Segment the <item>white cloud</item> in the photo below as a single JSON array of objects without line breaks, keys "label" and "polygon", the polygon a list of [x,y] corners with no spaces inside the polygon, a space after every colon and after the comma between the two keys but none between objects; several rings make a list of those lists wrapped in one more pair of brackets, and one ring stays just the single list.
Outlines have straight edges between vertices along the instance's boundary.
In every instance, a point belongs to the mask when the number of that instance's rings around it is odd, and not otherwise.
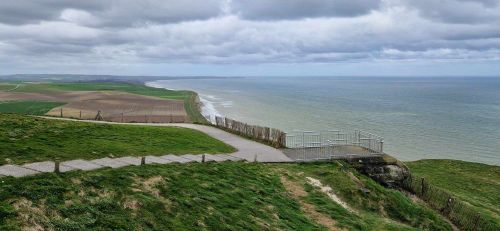
[{"label": "white cloud", "polygon": [[93,26],[98,25],[100,21],[99,21],[97,17],[88,12],[83,10],[73,9],[66,9],[62,11],[60,18],[65,21],[73,23],[80,25],[89,26]]}]

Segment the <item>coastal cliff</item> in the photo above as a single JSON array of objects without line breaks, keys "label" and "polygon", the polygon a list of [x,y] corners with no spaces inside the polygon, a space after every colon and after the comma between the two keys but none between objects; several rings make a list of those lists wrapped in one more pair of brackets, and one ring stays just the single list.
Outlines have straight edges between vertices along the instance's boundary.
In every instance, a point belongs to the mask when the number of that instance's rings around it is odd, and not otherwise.
[{"label": "coastal cliff", "polygon": [[391,188],[400,188],[403,184],[410,176],[410,172],[408,167],[402,162],[391,156],[385,154],[381,156],[375,156],[368,158],[355,157],[345,160],[349,163],[361,173],[366,175],[384,186]]}]

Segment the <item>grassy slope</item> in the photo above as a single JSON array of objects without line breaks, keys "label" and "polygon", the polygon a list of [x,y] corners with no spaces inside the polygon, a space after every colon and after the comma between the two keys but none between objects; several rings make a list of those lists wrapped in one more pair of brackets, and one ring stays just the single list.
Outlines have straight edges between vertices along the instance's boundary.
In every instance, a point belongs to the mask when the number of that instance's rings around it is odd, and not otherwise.
[{"label": "grassy slope", "polygon": [[[450,230],[449,226],[435,215],[432,211],[412,202],[399,192],[383,188],[367,178],[360,178],[372,192],[369,196],[364,196],[359,190],[356,185],[341,168],[331,163],[317,164],[259,164],[237,163],[209,164],[194,163],[182,165],[175,164],[167,165],[136,166],[117,169],[107,169],[88,172],[72,172],[60,175],[52,174],[17,179],[5,177],[0,184],[0,222],[7,231],[38,226],[63,230],[171,230],[326,230],[319,223],[280,182],[280,176],[285,175],[292,180],[301,184],[306,176],[313,176],[327,183],[356,209],[356,214],[346,211],[312,186],[304,185],[308,193],[299,198],[313,205],[315,210],[336,220],[338,226],[353,230],[419,230],[418,228],[430,230]],[[380,206],[386,206],[386,215],[381,211]]]},{"label": "grassy slope", "polygon": [[198,95],[196,92],[188,91],[186,92],[190,95],[184,99],[184,103],[185,109],[187,113],[191,120],[195,123],[199,123],[204,124],[208,123],[207,119],[201,114],[199,106],[199,102]]},{"label": "grassy slope", "polygon": [[[349,212],[337,204],[333,202],[322,193],[319,192],[310,186],[306,188],[310,193],[306,199],[317,206],[318,210],[326,213],[339,222],[341,226],[353,230],[414,230],[414,228],[428,230],[449,230],[452,228],[444,220],[431,209],[423,205],[413,201],[400,192],[395,190],[387,189],[365,176],[352,169],[347,168],[345,164],[337,162],[338,164],[304,164],[295,166],[291,165],[288,169],[288,173],[292,172],[292,176],[297,179],[304,178],[301,173],[319,180],[324,184],[332,187],[333,191],[358,213],[357,214]],[[369,189],[369,193],[365,195],[361,188]],[[293,172],[298,172],[299,175],[293,176]]]},{"label": "grassy slope", "polygon": [[16,87],[16,84],[6,83],[0,83],[0,91],[5,91],[10,90]]},{"label": "grassy slope", "polygon": [[232,153],[235,149],[223,143],[200,132],[191,129],[168,127],[152,127],[117,125],[95,124],[65,121],[46,120],[27,116],[11,114],[0,114],[0,164],[4,164],[7,158],[16,163],[34,162],[57,158],[66,159],[75,159],[79,158],[92,159],[109,156],[144,155],[161,155],[169,153],[175,154],[220,153]]},{"label": "grassy slope", "polygon": [[53,102],[28,101],[0,101],[0,113],[18,113],[34,115],[43,115],[49,111],[53,108],[63,105],[65,103]]},{"label": "grassy slope", "polygon": [[170,99],[182,99],[186,96],[185,92],[181,91],[174,91],[163,89],[151,88],[143,85],[139,85],[124,83],[106,83],[94,82],[88,83],[82,82],[84,83],[51,83],[29,84],[22,84],[20,88],[16,89],[17,92],[32,92],[55,91],[120,91],[143,95],[153,96]]},{"label": "grassy slope", "polygon": [[424,177],[433,185],[441,188],[455,195],[459,198],[477,207],[479,211],[495,220],[500,226],[500,166],[496,166],[453,160],[418,160],[420,161],[408,162],[407,164],[410,168],[413,174],[420,177]]},{"label": "grassy slope", "polygon": [[196,98],[196,93],[191,91],[175,91],[163,89],[148,87],[143,85],[123,83],[102,83],[52,83],[30,84],[22,84],[20,88],[15,90],[19,92],[30,92],[53,91],[121,91],[136,94],[159,97],[161,98],[170,99],[184,100],[185,104],[185,109],[188,115],[193,122],[202,123],[206,122],[206,121],[199,111],[195,100]]}]

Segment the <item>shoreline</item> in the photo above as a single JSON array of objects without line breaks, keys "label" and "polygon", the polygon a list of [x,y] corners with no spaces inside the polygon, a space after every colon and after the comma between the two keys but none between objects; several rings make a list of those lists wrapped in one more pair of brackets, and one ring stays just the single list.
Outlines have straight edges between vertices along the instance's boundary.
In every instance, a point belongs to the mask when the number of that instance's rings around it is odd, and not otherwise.
[{"label": "shoreline", "polygon": [[161,86],[154,81],[150,81],[148,82],[143,82],[144,86],[150,87],[175,91],[190,91],[194,93],[198,98],[198,111],[208,122],[213,123],[215,122],[215,117],[218,116],[222,116],[222,115],[215,107],[215,103],[211,101],[207,98],[210,98],[210,95],[205,95],[191,89],[190,90],[182,89],[169,88]]}]

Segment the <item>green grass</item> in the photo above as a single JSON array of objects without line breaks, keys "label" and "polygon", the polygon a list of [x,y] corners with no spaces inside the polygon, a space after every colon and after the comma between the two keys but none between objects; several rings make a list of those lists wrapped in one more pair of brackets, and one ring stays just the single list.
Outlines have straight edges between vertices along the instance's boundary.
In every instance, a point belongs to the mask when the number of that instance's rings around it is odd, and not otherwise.
[{"label": "green grass", "polygon": [[191,91],[176,91],[150,87],[142,85],[125,83],[93,83],[49,83],[27,84],[22,84],[19,88],[14,91],[19,92],[33,92],[56,91],[119,91],[142,95],[151,96],[169,99],[183,100],[185,104],[185,109],[192,122],[199,123],[207,123],[206,119],[200,114],[196,100],[197,94]]},{"label": "green grass", "polygon": [[22,84],[20,88],[16,89],[17,92],[32,92],[55,91],[119,91],[143,95],[153,96],[170,99],[184,99],[188,95],[186,91],[175,91],[157,88],[148,87],[143,85],[123,83],[107,83],[93,82],[87,83],[84,82],[80,83],[50,83],[28,84]]},{"label": "green grass", "polygon": [[[333,187],[336,192],[352,182],[340,168],[330,163],[318,164],[259,164],[237,163],[207,164],[196,163],[192,164],[179,164],[139,166],[83,172],[77,171],[58,175],[52,174],[21,178],[3,178],[0,184],[0,230],[15,230],[28,229],[36,226],[56,230],[326,230],[302,205],[281,182],[280,177],[284,174],[300,183],[307,175],[320,178]],[[300,199],[313,204],[316,210],[333,218],[339,226],[351,230],[450,230],[450,227],[434,216],[432,212],[412,202],[397,191],[382,188],[368,178],[361,178],[375,195],[366,197],[361,195],[351,186],[348,190],[355,190],[352,196],[340,195],[359,211],[355,214],[349,214],[313,187],[305,185],[308,193]],[[406,220],[414,220],[403,224],[401,219],[394,215],[383,216],[378,213],[379,207],[373,211],[370,206],[363,208],[361,202],[393,207],[391,214],[404,214]],[[402,199],[383,201],[394,196],[380,198],[380,194],[388,193]],[[329,182],[333,178],[341,182]]]},{"label": "green grass", "polygon": [[16,84],[4,83],[0,83],[0,91],[5,91],[10,90],[16,87]]},{"label": "green grass", "polygon": [[[334,219],[338,221],[340,226],[352,230],[451,230],[451,226],[439,215],[436,212],[422,204],[413,201],[404,194],[399,191],[385,188],[368,177],[359,173],[353,169],[348,168],[346,163],[337,162],[338,164],[325,164],[321,163],[315,164],[290,165],[289,171],[303,174],[314,178],[331,187],[333,191],[353,209],[358,213],[354,213],[350,212],[331,200],[317,189],[311,186],[305,187],[310,193],[306,199],[316,205],[318,210],[328,214]],[[293,177],[297,179],[304,178],[304,176],[300,174]],[[362,188],[370,190],[367,194],[361,190]]]},{"label": "green grass", "polygon": [[33,101],[0,101],[0,113],[17,113],[35,115],[43,115],[52,109],[59,106],[64,105],[64,103],[55,102]]},{"label": "green grass", "polygon": [[13,114],[0,114],[0,164],[5,164],[8,158],[15,163],[21,163],[51,160],[58,158],[63,160],[80,158],[87,159],[92,159],[110,156],[127,156],[176,154],[225,153],[234,152],[234,148],[201,132],[189,129],[172,127],[150,127],[144,126],[97,124],[69,121],[58,121]]},{"label": "green grass", "polygon": [[201,114],[199,106],[198,98],[198,94],[196,92],[188,91],[189,96],[184,99],[184,105],[186,112],[191,120],[192,122],[196,123],[207,124],[208,122],[205,117]]},{"label": "green grass", "polygon": [[420,177],[425,177],[429,183],[442,189],[469,203],[478,209],[478,211],[495,221],[500,227],[500,166],[494,166],[490,165],[453,160],[421,160],[407,163],[413,175]]}]

